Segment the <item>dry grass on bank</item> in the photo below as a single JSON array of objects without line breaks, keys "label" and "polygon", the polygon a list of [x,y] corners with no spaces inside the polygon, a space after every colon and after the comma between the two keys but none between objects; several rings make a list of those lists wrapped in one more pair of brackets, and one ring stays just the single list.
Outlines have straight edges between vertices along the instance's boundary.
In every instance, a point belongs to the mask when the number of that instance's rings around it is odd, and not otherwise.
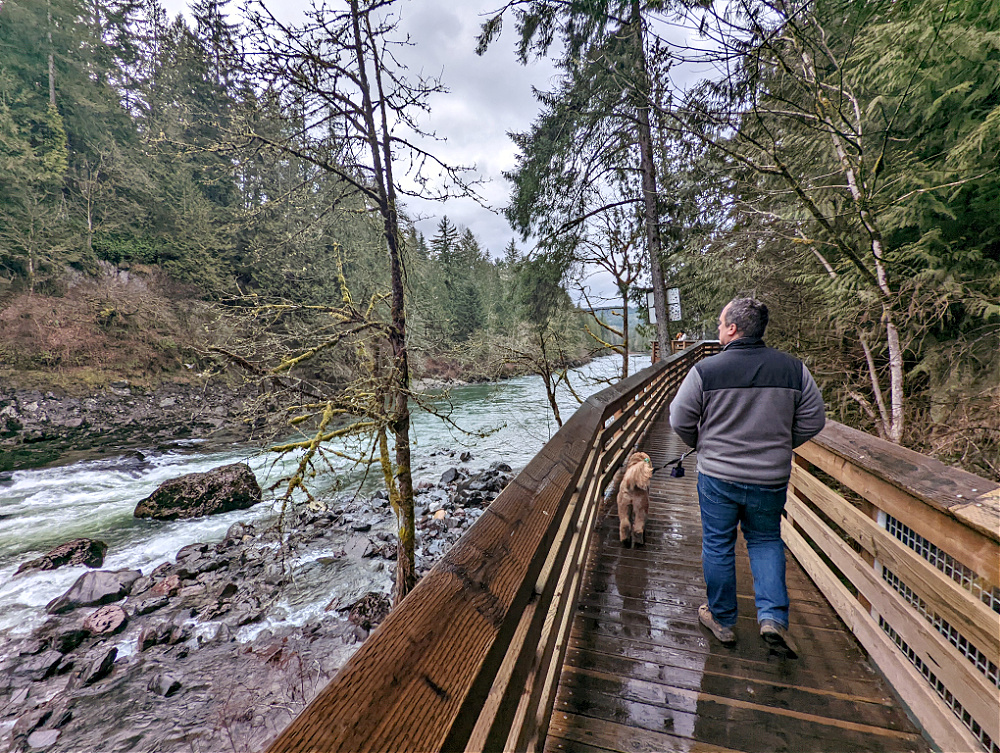
[{"label": "dry grass on bank", "polygon": [[61,283],[62,296],[23,292],[6,295],[0,302],[0,377],[6,387],[57,390],[68,394],[92,392],[117,381],[152,387],[164,380],[187,381],[200,369],[200,354],[216,334],[219,320],[210,304],[196,298],[196,291],[179,288],[154,267],[124,271],[102,263],[99,274],[93,277],[69,272]]}]

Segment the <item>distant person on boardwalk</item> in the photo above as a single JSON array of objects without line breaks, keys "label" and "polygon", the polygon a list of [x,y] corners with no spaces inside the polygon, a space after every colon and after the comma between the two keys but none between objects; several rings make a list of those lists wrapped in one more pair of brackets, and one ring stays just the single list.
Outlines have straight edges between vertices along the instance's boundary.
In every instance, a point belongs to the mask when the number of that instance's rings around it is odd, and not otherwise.
[{"label": "distant person on boardwalk", "polygon": [[767,643],[795,658],[797,651],[788,633],[789,601],[785,578],[785,553],[779,530],[791,468],[792,450],[820,432],[825,424],[825,409],[820,391],[806,366],[794,357],[766,346],[762,339],[768,322],[768,308],[752,297],[731,300],[719,315],[718,330],[723,352],[698,362],[688,373],[670,407],[670,425],[685,443],[697,449],[698,489],[703,535],[702,559],[708,602],[699,609],[699,621],[727,646],[736,642],[737,602],[735,547],[738,525],[742,527],[750,559],[760,634]]}]

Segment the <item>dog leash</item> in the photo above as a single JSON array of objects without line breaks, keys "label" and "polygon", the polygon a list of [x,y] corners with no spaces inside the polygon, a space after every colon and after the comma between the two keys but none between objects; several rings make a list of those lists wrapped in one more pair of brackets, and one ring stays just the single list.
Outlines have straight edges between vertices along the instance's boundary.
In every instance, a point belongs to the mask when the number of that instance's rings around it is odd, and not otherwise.
[{"label": "dog leash", "polygon": [[692,448],[680,456],[661,465],[654,467],[652,473],[656,473],[658,471],[666,468],[669,466],[674,465],[675,467],[671,469],[670,477],[683,477],[685,474],[685,470],[682,465],[683,461],[696,450]]}]

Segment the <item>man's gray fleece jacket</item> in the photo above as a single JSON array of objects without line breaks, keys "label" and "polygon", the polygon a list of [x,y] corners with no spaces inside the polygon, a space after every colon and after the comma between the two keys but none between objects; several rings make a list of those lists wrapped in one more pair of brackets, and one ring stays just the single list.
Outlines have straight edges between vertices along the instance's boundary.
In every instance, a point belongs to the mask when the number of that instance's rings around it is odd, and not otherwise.
[{"label": "man's gray fleece jacket", "polygon": [[686,376],[670,406],[670,425],[686,444],[697,448],[697,468],[699,472],[727,481],[760,485],[780,485],[790,478],[792,450],[820,432],[825,424],[825,409],[820,391],[805,365],[794,357],[766,346],[760,338],[740,338],[729,343],[722,352],[697,363]]}]

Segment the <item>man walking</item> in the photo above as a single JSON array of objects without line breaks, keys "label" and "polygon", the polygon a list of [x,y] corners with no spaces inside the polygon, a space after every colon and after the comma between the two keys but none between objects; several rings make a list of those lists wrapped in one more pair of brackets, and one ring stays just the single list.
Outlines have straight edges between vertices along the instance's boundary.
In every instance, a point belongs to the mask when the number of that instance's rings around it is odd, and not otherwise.
[{"label": "man walking", "polygon": [[698,488],[703,534],[702,559],[708,602],[699,609],[699,621],[726,645],[736,642],[737,603],[735,549],[737,525],[742,528],[750,559],[761,638],[794,658],[797,652],[788,634],[789,602],[785,580],[785,552],[779,529],[791,468],[792,449],[820,433],[826,421],[821,393],[804,363],[789,355],[766,346],[762,340],[768,321],[768,307],[753,298],[737,298],[727,304],[720,315],[718,329],[723,352],[697,363],[688,373],[670,406],[670,425],[685,443],[697,449]]}]

